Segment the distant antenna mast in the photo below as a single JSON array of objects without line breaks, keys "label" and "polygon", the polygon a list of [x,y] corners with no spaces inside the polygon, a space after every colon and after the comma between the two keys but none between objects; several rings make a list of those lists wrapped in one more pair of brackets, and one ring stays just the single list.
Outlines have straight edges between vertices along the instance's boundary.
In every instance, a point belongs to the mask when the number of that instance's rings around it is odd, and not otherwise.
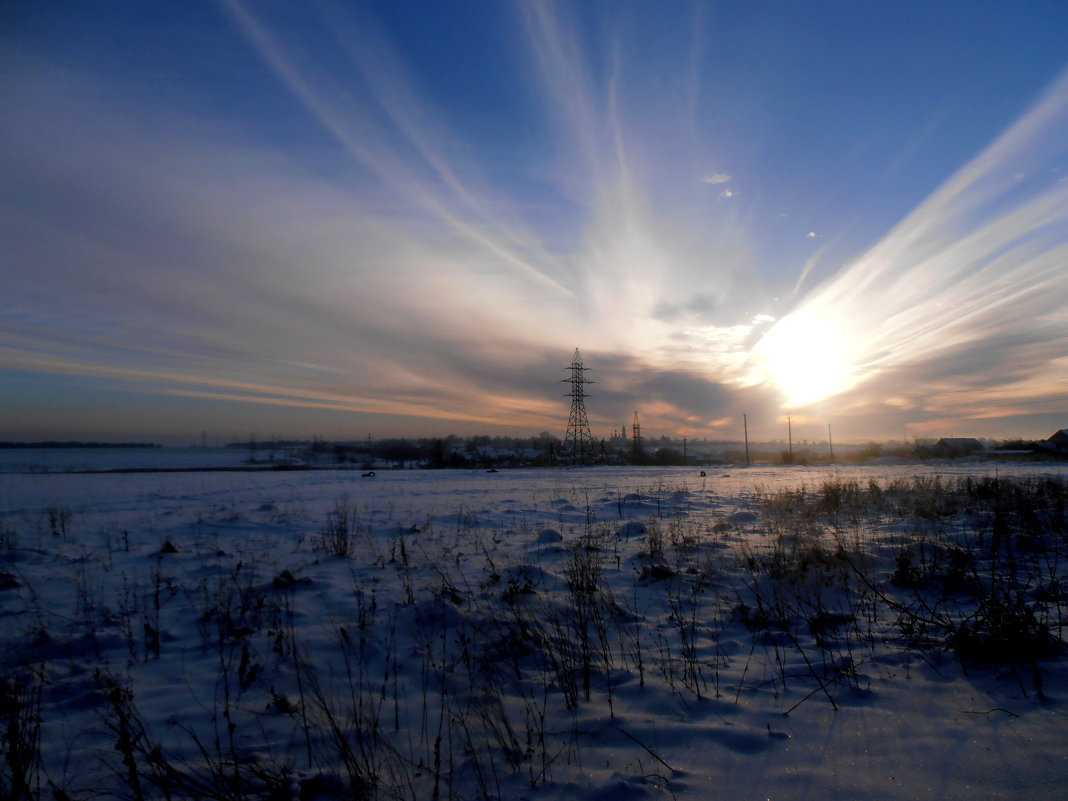
[{"label": "distant antenna mast", "polygon": [[642,458],[641,443],[642,437],[640,424],[637,410],[635,410],[633,417],[632,432],[633,462],[636,464],[640,463]]},{"label": "distant antenna mast", "polygon": [[573,464],[591,462],[595,453],[595,445],[590,429],[584,401],[587,396],[584,388],[586,384],[595,383],[585,377],[585,372],[589,369],[582,364],[579,348],[575,348],[572,363],[566,369],[570,371],[570,377],[562,380],[562,383],[570,383],[570,391],[564,396],[572,398],[567,431],[563,445],[563,454],[570,453]]}]

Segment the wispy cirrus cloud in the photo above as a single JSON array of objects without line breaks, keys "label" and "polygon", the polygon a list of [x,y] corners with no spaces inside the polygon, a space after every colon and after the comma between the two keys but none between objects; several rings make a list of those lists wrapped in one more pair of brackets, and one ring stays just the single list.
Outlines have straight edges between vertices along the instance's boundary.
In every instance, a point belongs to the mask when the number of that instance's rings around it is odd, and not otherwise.
[{"label": "wispy cirrus cloud", "polygon": [[[479,241],[387,212],[365,197],[307,174],[285,157],[253,147],[239,137],[227,141],[205,136],[194,123],[175,115],[164,134],[147,129],[103,88],[38,66],[39,84],[26,94],[50,97],[47,120],[29,105],[9,105],[12,123],[5,169],[11,189],[38,195],[52,210],[49,217],[8,214],[5,233],[12,271],[3,302],[5,322],[0,337],[5,368],[118,380],[147,392],[182,393],[207,398],[451,419],[486,420],[506,407],[514,421],[519,398],[527,397],[527,409],[538,409],[537,392],[505,383],[473,391],[480,362],[516,367],[572,344],[526,333],[545,327],[563,337],[567,310],[558,286],[531,269],[501,270],[500,260]],[[545,306],[520,302],[523,297],[545,297]],[[117,130],[126,144],[120,152],[112,146]]]},{"label": "wispy cirrus cloud", "polygon": [[[150,394],[279,411],[321,410],[366,419],[446,420],[555,430],[566,407],[557,379],[576,344],[596,372],[594,424],[616,426],[639,405],[649,426],[706,434],[748,410],[775,419],[784,383],[794,406],[823,416],[934,421],[958,413],[976,417],[1050,397],[1063,382],[1064,336],[1056,315],[1066,299],[1055,269],[1064,261],[1064,187],[1048,169],[1063,162],[1063,86],[858,258],[818,285],[813,277],[836,232],[798,208],[761,218],[753,152],[719,147],[717,126],[699,124],[706,51],[697,32],[662,61],[630,56],[645,31],[589,9],[541,2],[506,8],[499,32],[517,57],[506,65],[509,94],[520,95],[536,130],[523,136],[483,137],[484,122],[514,109],[451,110],[367,7],[318,6],[293,24],[279,7],[226,0],[224,15],[274,83],[260,113],[286,117],[285,134],[239,115],[224,120],[152,102],[153,91],[20,55],[0,80],[5,110],[3,232],[9,268],[0,305],[0,367],[27,373],[82,377]],[[780,234],[795,250],[774,267],[779,290],[771,289],[758,246]],[[664,92],[681,63],[686,64],[683,92]],[[733,176],[709,164],[745,174],[745,192],[735,192]],[[598,25],[597,47],[582,33]]]},{"label": "wispy cirrus cloud", "polygon": [[715,185],[727,183],[732,180],[732,176],[724,173],[713,173],[700,179],[705,183],[713,184]]},{"label": "wispy cirrus cloud", "polygon": [[1068,383],[1063,377],[1064,353],[1068,352],[1068,327],[1064,324],[1068,287],[1061,274],[1068,254],[1068,189],[1055,169],[1068,155],[1068,76],[1066,72],[1028,113],[929,197],[872,248],[812,291],[772,328],[754,350],[752,380],[778,382],[796,406],[821,401],[848,406],[876,406],[885,398],[936,419],[981,419],[1012,414],[1012,405],[1037,405],[1063,397]]}]

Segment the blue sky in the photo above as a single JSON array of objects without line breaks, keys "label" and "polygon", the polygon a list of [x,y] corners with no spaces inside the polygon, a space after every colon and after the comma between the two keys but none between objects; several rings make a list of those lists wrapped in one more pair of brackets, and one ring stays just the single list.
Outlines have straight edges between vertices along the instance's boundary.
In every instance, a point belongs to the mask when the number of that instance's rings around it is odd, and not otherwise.
[{"label": "blue sky", "polygon": [[0,306],[0,438],[143,438],[193,442],[201,436],[382,436],[550,430],[562,434],[568,411],[559,380],[578,346],[595,382],[586,406],[598,437],[628,422],[637,409],[648,433],[737,439],[744,413],[755,437],[782,437],[788,415],[797,438],[856,440],[928,436],[1045,436],[1068,421],[1068,112],[1068,8],[1061,2],[831,3],[393,2],[354,3],[5,4],[0,32],[0,238],[3,248]]}]

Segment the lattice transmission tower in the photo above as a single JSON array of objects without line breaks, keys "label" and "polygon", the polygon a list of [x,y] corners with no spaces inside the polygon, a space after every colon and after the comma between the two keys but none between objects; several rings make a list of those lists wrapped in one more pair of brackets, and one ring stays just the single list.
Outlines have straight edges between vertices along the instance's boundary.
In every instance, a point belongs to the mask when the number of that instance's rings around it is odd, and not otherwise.
[{"label": "lattice transmission tower", "polygon": [[591,462],[595,454],[595,445],[590,429],[584,402],[586,397],[585,384],[595,383],[584,376],[588,368],[583,365],[578,348],[576,348],[571,364],[566,368],[571,374],[561,382],[570,384],[570,391],[564,396],[572,398],[567,430],[562,449],[562,457],[571,459],[573,464]]}]

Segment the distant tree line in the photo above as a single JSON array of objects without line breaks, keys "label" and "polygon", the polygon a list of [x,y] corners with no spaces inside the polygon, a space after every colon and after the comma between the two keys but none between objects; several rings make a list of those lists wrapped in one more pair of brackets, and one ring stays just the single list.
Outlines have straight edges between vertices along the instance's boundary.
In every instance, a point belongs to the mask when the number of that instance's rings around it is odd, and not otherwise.
[{"label": "distant tree line", "polygon": [[[863,463],[885,458],[908,460],[959,458],[979,453],[1000,454],[1002,458],[1045,458],[1050,454],[1036,443],[1020,440],[970,440],[962,447],[962,440],[915,439],[910,442],[893,441],[835,445],[833,456],[827,443],[796,443],[774,442],[750,443],[748,454],[742,442],[677,439],[665,437],[643,439],[638,446],[622,436],[597,441],[594,461],[599,464],[669,466],[705,466],[746,464],[782,464]],[[297,463],[309,466],[344,466],[365,469],[409,469],[546,467],[571,463],[562,450],[562,439],[545,431],[534,437],[477,435],[466,437],[393,438],[337,441],[315,440],[254,440],[231,443],[227,447],[249,449],[250,461],[273,463]]]},{"label": "distant tree line", "polygon": [[106,448],[158,448],[162,446],[158,443],[132,442],[123,442],[119,443],[109,442],[59,441],[25,442],[16,442],[0,441],[0,449],[70,449],[91,448],[95,449]]}]

